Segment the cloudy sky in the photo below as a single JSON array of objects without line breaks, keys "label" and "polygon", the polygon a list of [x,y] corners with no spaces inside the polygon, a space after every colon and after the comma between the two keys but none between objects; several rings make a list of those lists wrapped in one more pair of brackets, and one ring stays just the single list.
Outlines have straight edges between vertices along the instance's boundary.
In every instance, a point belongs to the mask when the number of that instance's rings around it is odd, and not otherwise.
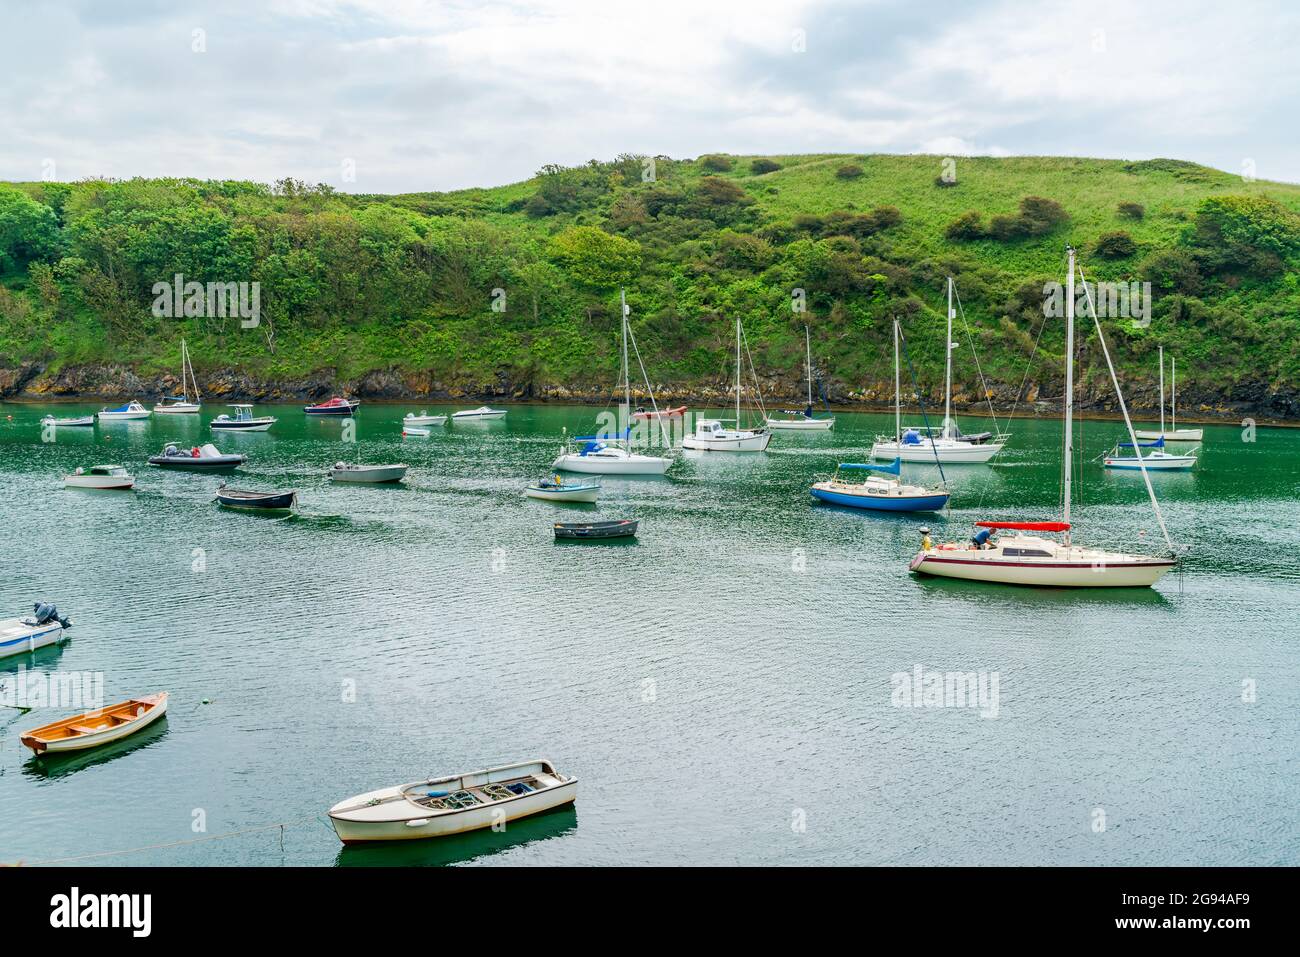
[{"label": "cloudy sky", "polygon": [[5,25],[0,34],[0,180],[178,175],[270,181],[287,175],[356,192],[437,190],[515,182],[551,162],[570,164],[632,152],[688,157],[714,151],[769,154],[824,151],[1082,155],[1121,158],[1176,157],[1274,180],[1300,181],[1300,132],[1294,98],[1300,87],[1300,3],[1098,0],[1091,2],[840,0],[518,0],[514,2],[425,2],[421,0],[151,0],[45,3],[0,0]]}]

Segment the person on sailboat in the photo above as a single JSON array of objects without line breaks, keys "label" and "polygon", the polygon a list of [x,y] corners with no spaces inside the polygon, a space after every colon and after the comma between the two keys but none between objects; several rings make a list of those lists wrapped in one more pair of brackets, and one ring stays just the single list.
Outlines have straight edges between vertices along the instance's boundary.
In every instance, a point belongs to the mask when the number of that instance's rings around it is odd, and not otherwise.
[{"label": "person on sailboat", "polygon": [[971,539],[973,549],[986,550],[992,546],[991,538],[994,530],[985,528],[980,530]]},{"label": "person on sailboat", "polygon": [[922,550],[927,552],[933,549],[933,543],[930,536],[930,530],[927,526],[920,529],[920,531],[922,536],[921,543]]}]

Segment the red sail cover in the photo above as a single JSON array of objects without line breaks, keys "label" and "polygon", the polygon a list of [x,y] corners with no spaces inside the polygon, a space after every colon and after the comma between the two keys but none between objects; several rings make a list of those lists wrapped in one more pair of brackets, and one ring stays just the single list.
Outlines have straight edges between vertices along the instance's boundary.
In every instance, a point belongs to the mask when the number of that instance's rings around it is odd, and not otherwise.
[{"label": "red sail cover", "polygon": [[1071,529],[1071,524],[1063,522],[994,522],[982,521],[974,523],[978,526],[986,528],[1052,532],[1063,532]]}]

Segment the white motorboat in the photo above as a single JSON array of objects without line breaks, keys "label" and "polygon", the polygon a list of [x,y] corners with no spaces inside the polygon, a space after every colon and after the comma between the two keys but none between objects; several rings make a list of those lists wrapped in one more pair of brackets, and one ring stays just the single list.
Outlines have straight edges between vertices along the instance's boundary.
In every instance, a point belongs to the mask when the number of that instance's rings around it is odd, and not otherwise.
[{"label": "white motorboat", "polygon": [[805,410],[782,410],[784,414],[794,418],[779,418],[765,417],[767,427],[771,429],[788,430],[817,431],[829,430],[834,427],[835,419],[834,415],[819,418],[814,417],[811,391],[812,381],[810,338],[808,326],[805,324],[807,386],[807,404]]},{"label": "white motorboat", "polygon": [[959,345],[952,340],[953,320],[956,314],[953,304],[954,284],[952,277],[947,278],[947,326],[945,377],[945,408],[944,419],[937,435],[928,429],[912,428],[905,430],[898,429],[893,437],[878,437],[872,448],[871,458],[889,460],[897,458],[904,462],[919,462],[949,464],[985,464],[1001,451],[1010,435],[1001,432],[993,436],[983,433],[978,436],[962,436],[952,413],[952,354]]},{"label": "white motorboat", "polygon": [[536,760],[375,790],[347,798],[331,807],[328,813],[339,839],[345,844],[372,841],[410,840],[446,836],[498,825],[571,803],[576,799],[577,778],[560,773],[549,760]]},{"label": "white motorboat", "polygon": [[743,331],[740,319],[736,318],[736,336],[735,427],[730,429],[724,427],[723,421],[718,419],[702,419],[697,421],[694,433],[684,436],[682,442],[683,449],[705,451],[748,452],[758,452],[766,449],[771,439],[771,432],[765,428],[744,429],[741,414],[742,372],[741,352]]},{"label": "white motorboat", "polygon": [[402,431],[402,436],[428,437],[431,433],[431,429],[412,425],[404,425]]},{"label": "white motorboat", "polygon": [[[584,445],[575,451],[566,443],[552,464],[552,469],[589,474],[634,475],[663,475],[673,462],[670,458],[639,453],[631,450],[633,427],[629,423],[619,436],[595,435],[577,437]],[[628,346],[630,337],[635,350],[635,340],[630,328],[625,293],[621,291],[620,302],[622,337],[621,362],[623,402],[619,410],[620,423],[628,423],[631,406],[629,351]],[[642,427],[648,426],[651,421],[661,429],[667,429],[664,418],[657,417],[645,422]],[[649,381],[637,350],[637,356],[643,377]]]},{"label": "white motorboat", "polygon": [[58,418],[52,415],[47,415],[42,418],[41,422],[42,426],[52,426],[56,428],[63,427],[93,427],[95,423],[95,415],[78,417]]},{"label": "white motorboat", "polygon": [[[1061,521],[977,521],[980,530],[966,543],[931,544],[928,530],[923,530],[922,548],[911,561],[910,570],[923,574],[996,583],[1060,587],[1149,587],[1178,564],[1143,458],[1138,461],[1157,520],[1169,553],[1156,556],[1083,547],[1072,542],[1071,508],[1073,465],[1075,250],[1069,248],[1066,293],[1066,362],[1062,489],[1063,511]],[[1092,304],[1093,320],[1128,432],[1133,435],[1132,426],[1096,310]],[[1061,542],[1025,532],[1063,534]],[[997,541],[992,536],[1003,530],[1018,533]],[[1091,306],[1092,300],[1085,281],[1085,294]]]},{"label": "white motorboat", "polygon": [[37,601],[30,617],[0,620],[0,658],[29,652],[64,641],[66,630],[72,626],[70,620],[60,617],[54,605]]},{"label": "white motorboat", "polygon": [[482,406],[476,409],[458,411],[452,414],[453,421],[462,422],[476,420],[491,420],[504,418],[508,410],[495,410],[487,406]]},{"label": "white motorboat", "polygon": [[1163,438],[1165,442],[1200,443],[1203,439],[1203,429],[1178,429],[1176,425],[1176,358],[1171,357],[1171,386],[1170,390],[1171,412],[1171,427],[1165,430],[1164,405],[1164,377],[1163,346],[1161,345],[1158,352],[1160,367],[1159,383],[1160,397],[1160,412],[1161,422],[1159,431],[1145,430],[1136,430],[1136,438],[1150,440]]},{"label": "white motorboat", "polygon": [[123,467],[115,464],[94,465],[88,469],[78,468],[72,474],[65,476],[64,483],[65,487],[105,490],[124,490],[133,488],[136,479]]},{"label": "white motorboat", "polygon": [[254,416],[252,413],[253,405],[244,403],[233,403],[229,406],[235,410],[233,415],[222,413],[210,422],[210,428],[215,431],[242,432],[262,432],[267,431],[279,420],[274,416]]},{"label": "white motorboat", "polygon": [[404,427],[411,426],[441,425],[446,423],[448,419],[448,415],[430,415],[424,409],[419,414],[409,413],[402,420]]},{"label": "white motorboat", "polygon": [[343,482],[375,484],[400,482],[409,468],[407,464],[373,465],[353,464],[338,462],[328,471],[328,476],[332,481]]},{"label": "white motorboat", "polygon": [[114,409],[106,408],[100,411],[97,416],[100,422],[111,421],[125,421],[145,419],[149,418],[152,412],[137,401],[133,401]]},{"label": "white motorboat", "polygon": [[721,420],[711,419],[702,419],[696,421],[696,432],[683,438],[682,447],[686,449],[710,451],[751,452],[762,451],[766,449],[772,437],[770,432],[765,429],[748,430],[744,429],[726,429]]},{"label": "white motorboat", "polygon": [[[199,392],[189,357],[186,342],[181,339],[182,366],[181,395],[168,397],[154,407],[153,411],[160,414],[196,414],[201,411]],[[188,383],[193,385],[195,397],[194,401],[190,401]]]},{"label": "white motorboat", "polygon": [[601,487],[599,483],[577,481],[565,482],[562,476],[557,474],[551,478],[540,480],[525,488],[524,493],[527,497],[544,500],[566,502],[596,503]]}]

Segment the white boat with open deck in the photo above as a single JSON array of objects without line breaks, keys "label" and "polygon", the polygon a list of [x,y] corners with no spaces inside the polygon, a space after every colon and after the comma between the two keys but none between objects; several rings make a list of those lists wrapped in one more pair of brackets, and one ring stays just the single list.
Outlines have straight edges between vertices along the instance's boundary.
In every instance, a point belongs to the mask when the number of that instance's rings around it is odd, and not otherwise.
[{"label": "white boat with open deck", "polygon": [[953,305],[954,285],[952,277],[947,278],[947,326],[945,380],[945,410],[943,423],[937,435],[927,429],[913,428],[898,430],[890,437],[878,437],[872,447],[871,458],[889,460],[897,458],[904,462],[939,462],[943,464],[985,464],[1002,450],[1011,435],[1002,433],[967,436],[962,434],[952,415],[952,354],[959,345],[952,340],[952,327],[956,312]]},{"label": "white boat with open deck", "polygon": [[403,479],[408,469],[407,464],[381,464],[369,465],[338,462],[328,471],[328,476],[332,481],[339,482],[371,484],[396,483]]},{"label": "white boat with open deck", "polygon": [[[181,390],[180,396],[169,396],[160,403],[155,405],[153,411],[159,414],[198,414],[201,410],[200,396],[190,360],[186,343],[182,337],[181,342],[182,365]],[[189,385],[193,385],[194,401],[189,399]]]},{"label": "white boat with open deck", "polygon": [[428,414],[426,410],[421,410],[419,414],[409,413],[402,420],[404,427],[413,426],[442,425],[446,423],[448,419],[447,415]]},{"label": "white boat with open deck", "polygon": [[822,431],[833,429],[835,421],[834,415],[818,418],[813,415],[810,335],[808,327],[805,323],[807,393],[807,404],[805,410],[781,410],[786,414],[794,418],[774,418],[770,416],[765,416],[767,428],[777,430]]},{"label": "white boat with open deck", "polygon": [[78,468],[63,479],[65,487],[99,490],[127,490],[133,488],[136,479],[123,466],[114,464],[94,465],[88,469]]},{"label": "white boat with open deck", "polygon": [[[1149,587],[1178,564],[1143,459],[1139,463],[1156,518],[1169,550],[1167,555],[1156,556],[1084,547],[1071,542],[1071,504],[1073,457],[1075,250],[1069,247],[1066,292],[1066,367],[1062,484],[1063,513],[1060,521],[977,521],[979,530],[968,543],[932,545],[926,533],[922,547],[910,563],[911,570],[922,574],[1006,584],[1059,587]],[[1105,358],[1128,432],[1134,432],[1090,293],[1085,282],[1085,295],[1091,307],[1102,354]],[[1060,541],[1025,532],[1062,534]],[[1012,531],[1016,534],[996,541],[994,536],[998,531]]]},{"label": "white boat with open deck", "polygon": [[576,480],[567,482],[558,473],[548,478],[544,478],[526,487],[524,493],[527,497],[543,500],[563,502],[596,503],[602,485],[597,482]]},{"label": "white boat with open deck", "polygon": [[1137,439],[1151,440],[1163,438],[1165,442],[1177,442],[1198,443],[1203,440],[1203,429],[1178,429],[1176,423],[1176,358],[1171,357],[1171,377],[1170,400],[1171,421],[1170,428],[1166,431],[1164,413],[1164,378],[1163,345],[1158,348],[1160,368],[1159,380],[1160,422],[1160,431],[1136,430]]},{"label": "white boat with open deck", "polygon": [[736,323],[735,426],[727,429],[721,419],[698,419],[694,432],[683,437],[682,448],[700,451],[755,452],[765,451],[771,441],[772,433],[766,428],[744,429],[741,414],[742,374],[741,351],[743,332],[741,321],[738,316]]},{"label": "white boat with open deck", "polygon": [[329,808],[328,815],[340,840],[345,844],[373,841],[411,840],[446,836],[498,825],[569,804],[576,800],[577,778],[560,773],[548,759],[529,761],[375,790],[348,798]]},{"label": "white boat with open deck", "polygon": [[504,418],[507,414],[507,410],[496,410],[486,406],[482,406],[476,409],[457,411],[450,416],[454,422],[493,420]]},{"label": "white boat with open deck", "polygon": [[41,426],[51,426],[56,428],[63,427],[93,427],[95,423],[95,415],[73,417],[59,418],[52,415],[46,415],[41,420]]},{"label": "white boat with open deck", "polygon": [[103,422],[140,420],[149,418],[152,412],[137,401],[133,401],[114,409],[104,408],[97,415],[98,421]]},{"label": "white boat with open deck", "polygon": [[[576,451],[566,442],[551,467],[559,470],[589,474],[626,475],[663,475],[673,462],[670,458],[639,453],[631,450],[633,427],[629,422],[631,403],[629,354],[628,349],[630,331],[625,293],[620,293],[620,305],[622,340],[621,362],[623,402],[619,409],[621,422],[629,423],[618,436],[602,435],[579,436],[575,440],[585,443]],[[653,424],[666,434],[666,420],[657,417],[643,421],[638,428],[647,429]],[[637,349],[637,357],[649,391],[648,379]],[[653,411],[658,412],[651,390],[650,395]],[[634,335],[632,348],[636,349]]]},{"label": "white boat with open deck", "polygon": [[43,602],[35,602],[31,617],[0,620],[0,658],[31,652],[66,640],[64,632],[72,626],[69,619],[60,617],[55,605]]},{"label": "white boat with open deck", "polygon": [[214,431],[239,432],[265,432],[279,420],[273,416],[254,416],[252,412],[253,406],[247,403],[231,403],[230,407],[235,410],[233,415],[223,413],[215,418],[210,422],[210,428]]}]

